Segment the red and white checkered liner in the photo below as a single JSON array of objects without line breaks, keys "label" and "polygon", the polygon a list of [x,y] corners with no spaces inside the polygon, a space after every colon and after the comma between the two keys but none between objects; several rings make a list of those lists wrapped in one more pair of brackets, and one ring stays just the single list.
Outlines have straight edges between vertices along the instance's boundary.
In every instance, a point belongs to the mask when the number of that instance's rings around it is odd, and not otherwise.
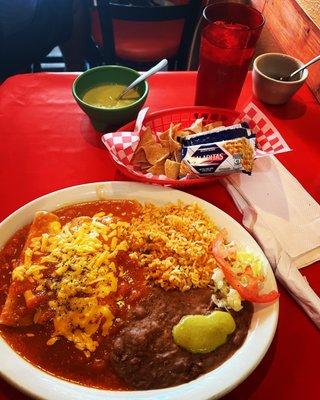
[{"label": "red and white checkered liner", "polygon": [[277,129],[259,109],[256,105],[250,102],[244,109],[234,123],[243,122],[247,122],[252,132],[256,134],[256,157],[258,157],[290,151],[291,150]]},{"label": "red and white checkered liner", "polygon": [[131,160],[139,142],[139,134],[143,125],[150,126],[153,131],[165,131],[169,127],[171,122],[176,123],[180,123],[185,127],[190,126],[193,121],[197,118],[204,117],[206,123],[221,119],[226,126],[241,122],[247,122],[252,130],[256,135],[256,142],[257,146],[256,155],[258,157],[289,151],[291,150],[279,132],[267,118],[251,101],[240,114],[233,111],[203,107],[194,107],[178,108],[155,113],[146,116],[148,108],[141,110],[135,123],[130,123],[116,132],[108,133],[102,136],[102,140],[119,169],[126,175],[138,181],[162,184],[177,187],[184,187],[197,185],[216,180],[220,176],[203,177],[187,176],[179,180],[168,179],[165,175],[156,176],[150,173],[145,174],[137,168],[131,165]]}]

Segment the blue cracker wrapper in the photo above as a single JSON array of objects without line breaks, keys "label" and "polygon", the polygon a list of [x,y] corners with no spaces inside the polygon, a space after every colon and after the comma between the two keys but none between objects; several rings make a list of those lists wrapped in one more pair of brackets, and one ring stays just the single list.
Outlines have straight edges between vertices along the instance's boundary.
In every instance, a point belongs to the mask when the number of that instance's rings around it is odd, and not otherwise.
[{"label": "blue cracker wrapper", "polygon": [[251,132],[247,123],[242,123],[240,124],[236,124],[232,126],[226,127],[222,126],[222,127],[215,128],[212,130],[201,133],[189,135],[181,139],[181,143],[183,146],[187,146],[201,144],[216,142],[226,140],[230,140],[245,137],[249,139],[256,136]]},{"label": "blue cracker wrapper", "polygon": [[181,139],[182,148],[181,152],[182,156],[182,161],[188,168],[191,172],[199,176],[221,175],[233,172],[242,172],[250,174],[252,169],[255,150],[255,135],[251,132],[246,123],[233,125],[229,127],[220,127],[208,132],[190,135]]}]

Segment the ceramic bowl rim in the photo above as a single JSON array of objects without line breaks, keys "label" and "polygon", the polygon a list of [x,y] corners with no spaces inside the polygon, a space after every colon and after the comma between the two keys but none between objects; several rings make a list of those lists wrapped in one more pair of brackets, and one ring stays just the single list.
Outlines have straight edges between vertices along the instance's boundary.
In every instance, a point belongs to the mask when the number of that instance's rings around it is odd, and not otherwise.
[{"label": "ceramic bowl rim", "polygon": [[258,68],[257,64],[261,59],[271,57],[280,57],[284,58],[289,59],[296,62],[301,66],[303,65],[302,61],[292,56],[282,53],[264,53],[255,58],[253,65],[253,71],[260,75],[266,79],[277,83],[281,85],[285,85],[289,86],[296,85],[300,83],[302,83],[307,79],[308,75],[308,71],[306,68],[302,73],[302,75],[300,79],[292,81],[281,81],[273,78],[269,76],[264,73]]}]

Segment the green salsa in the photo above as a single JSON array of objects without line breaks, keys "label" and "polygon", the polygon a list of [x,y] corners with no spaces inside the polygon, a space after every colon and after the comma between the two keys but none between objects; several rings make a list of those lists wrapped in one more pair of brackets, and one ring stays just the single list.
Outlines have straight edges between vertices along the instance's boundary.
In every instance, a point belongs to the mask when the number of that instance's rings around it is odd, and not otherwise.
[{"label": "green salsa", "polygon": [[133,103],[138,100],[140,96],[138,92],[134,89],[131,90],[124,96],[118,101],[117,98],[127,87],[124,85],[109,83],[106,84],[99,85],[90,89],[84,94],[83,99],[84,102],[90,105],[103,108],[111,108],[111,109],[124,107],[129,105]]}]

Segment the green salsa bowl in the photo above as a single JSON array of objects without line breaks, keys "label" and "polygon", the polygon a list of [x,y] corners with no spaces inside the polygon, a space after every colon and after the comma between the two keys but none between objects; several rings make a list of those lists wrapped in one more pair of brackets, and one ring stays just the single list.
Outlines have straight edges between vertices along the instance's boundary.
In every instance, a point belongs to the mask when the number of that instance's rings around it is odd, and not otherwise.
[{"label": "green salsa bowl", "polygon": [[83,101],[83,97],[87,91],[94,87],[105,84],[118,84],[127,86],[133,82],[140,74],[136,71],[126,67],[114,65],[108,66],[101,66],[90,69],[86,71],[77,77],[73,84],[72,91],[74,98],[82,110],[87,114],[96,130],[102,132],[107,130],[116,129],[130,121],[135,119],[138,113],[146,101],[149,89],[146,80],[135,87],[135,89],[139,94],[139,98],[131,104],[117,108],[109,108],[94,106]]}]

